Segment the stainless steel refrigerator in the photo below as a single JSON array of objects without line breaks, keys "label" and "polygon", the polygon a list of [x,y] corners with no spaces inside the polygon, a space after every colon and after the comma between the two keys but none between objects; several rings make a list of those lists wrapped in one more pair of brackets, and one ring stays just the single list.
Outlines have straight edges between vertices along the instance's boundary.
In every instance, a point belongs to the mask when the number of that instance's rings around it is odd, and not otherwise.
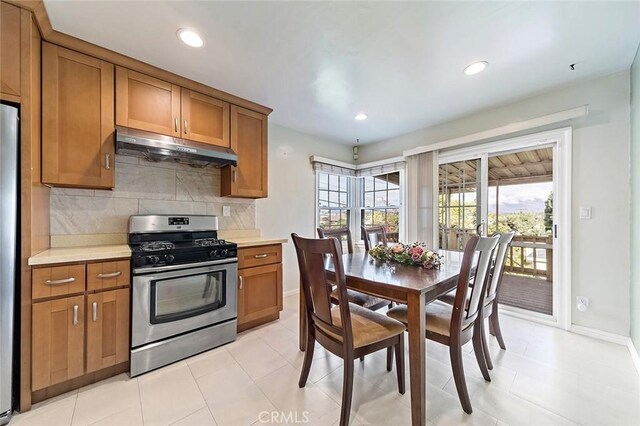
[{"label": "stainless steel refrigerator", "polygon": [[12,371],[13,359],[15,294],[17,275],[17,260],[18,245],[17,240],[18,218],[18,109],[8,105],[0,104],[0,426],[8,423],[11,417],[13,388]]}]

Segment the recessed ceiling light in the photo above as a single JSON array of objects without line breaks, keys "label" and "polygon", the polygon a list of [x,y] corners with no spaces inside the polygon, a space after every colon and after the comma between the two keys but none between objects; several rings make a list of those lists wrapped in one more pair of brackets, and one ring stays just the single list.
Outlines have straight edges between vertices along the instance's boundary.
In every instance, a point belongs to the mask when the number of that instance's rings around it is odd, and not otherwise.
[{"label": "recessed ceiling light", "polygon": [[467,75],[473,75],[478,73],[482,71],[488,66],[488,62],[484,61],[479,61],[473,63],[469,65],[464,69],[464,73]]},{"label": "recessed ceiling light", "polygon": [[359,113],[354,116],[354,119],[359,121],[366,120],[368,117],[369,116],[365,113]]},{"label": "recessed ceiling light", "polygon": [[204,43],[202,39],[195,31],[187,29],[179,29],[177,32],[178,37],[187,45],[193,47],[201,47]]}]

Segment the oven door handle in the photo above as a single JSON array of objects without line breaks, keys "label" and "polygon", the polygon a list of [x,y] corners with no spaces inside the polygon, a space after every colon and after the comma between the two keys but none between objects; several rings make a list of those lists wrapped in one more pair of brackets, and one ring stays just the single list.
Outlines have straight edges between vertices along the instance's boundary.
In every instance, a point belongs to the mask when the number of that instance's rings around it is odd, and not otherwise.
[{"label": "oven door handle", "polygon": [[156,267],[146,268],[139,268],[133,269],[133,274],[144,274],[157,272],[176,271],[174,270],[191,269],[215,265],[219,265],[237,263],[238,259],[235,256],[234,258],[230,258],[212,261],[188,264],[172,265]]}]

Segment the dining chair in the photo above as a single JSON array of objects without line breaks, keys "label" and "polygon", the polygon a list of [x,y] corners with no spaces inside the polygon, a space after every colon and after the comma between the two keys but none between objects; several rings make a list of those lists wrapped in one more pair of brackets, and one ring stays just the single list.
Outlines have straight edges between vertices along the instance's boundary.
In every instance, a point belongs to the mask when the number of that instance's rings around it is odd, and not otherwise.
[{"label": "dining chair", "polygon": [[[499,293],[504,272],[505,262],[508,249],[515,235],[515,232],[507,232],[509,233],[497,234],[499,238],[497,247],[495,251],[495,256],[493,264],[490,271],[489,283],[483,304],[482,315],[478,319],[478,325],[482,339],[482,350],[484,351],[487,369],[492,370],[493,366],[486,337],[484,326],[484,320],[489,318],[489,330],[491,334],[495,336],[502,350],[506,350],[506,346],[502,334],[499,321],[498,308]],[[453,306],[455,299],[455,292],[450,292],[438,299]],[[481,365],[481,371],[486,371]]]},{"label": "dining chair", "polygon": [[[454,305],[450,305],[437,300],[426,305],[425,310],[426,333],[425,337],[429,340],[448,346],[455,384],[460,401],[464,411],[469,414],[473,413],[464,374],[462,346],[471,340],[481,339],[481,335],[477,331],[475,325],[477,317],[482,314],[482,303],[486,289],[487,281],[494,250],[498,242],[499,237],[483,237],[473,236],[467,243],[464,250],[459,276],[457,281]],[[387,312],[388,316],[408,325],[408,311],[406,305],[398,305]],[[480,365],[485,365],[481,342],[475,347],[481,349],[474,351]],[[471,277],[475,281],[473,286],[468,285]],[[474,260],[477,255],[477,260],[474,266]],[[472,271],[475,265],[475,270],[472,277]]]},{"label": "dining chair", "polygon": [[365,246],[365,250],[368,252],[372,248],[376,246],[381,243],[385,245],[387,244],[387,240],[386,231],[384,226],[368,226],[370,227],[361,226],[362,237],[364,241]]},{"label": "dining chair", "polygon": [[[398,389],[401,394],[405,394],[404,357],[404,324],[389,317],[348,302],[345,273],[342,262],[342,255],[338,240],[334,238],[318,239],[305,239],[293,233],[292,237],[297,255],[305,304],[305,311],[307,328],[304,360],[298,385],[302,388],[306,384],[310,370],[316,341],[331,353],[343,359],[344,363],[342,401],[340,425],[347,425],[349,421],[353,389],[354,359],[387,348],[394,348],[396,355],[396,366]],[[325,271],[325,264],[327,257],[333,260],[339,304],[333,306]]]},{"label": "dining chair", "polygon": [[[378,310],[384,307],[392,307],[392,302],[386,299],[381,298],[365,294],[354,290],[348,289],[347,292],[349,302],[354,303],[358,305],[374,311]],[[353,254],[353,246],[351,232],[348,228],[339,228],[335,229],[317,228],[317,233],[320,238],[328,238],[333,237],[339,239],[341,251],[344,248],[342,243],[346,241],[348,254]],[[331,295],[334,303],[338,304],[337,292],[337,288]],[[340,252],[342,255],[343,251]]]}]

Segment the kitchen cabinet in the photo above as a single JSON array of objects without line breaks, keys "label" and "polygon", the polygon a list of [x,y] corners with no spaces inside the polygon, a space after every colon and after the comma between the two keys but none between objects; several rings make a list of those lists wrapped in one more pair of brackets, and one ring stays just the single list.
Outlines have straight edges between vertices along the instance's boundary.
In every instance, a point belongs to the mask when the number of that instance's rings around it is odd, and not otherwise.
[{"label": "kitchen cabinet", "polygon": [[32,390],[37,390],[81,376],[84,372],[84,335],[85,331],[84,310],[84,295],[34,303],[32,307]]},{"label": "kitchen cabinet", "polygon": [[20,96],[21,92],[20,88],[21,80],[21,54],[20,50],[21,42],[21,11],[18,7],[2,2],[0,5],[0,93],[11,96]]},{"label": "kitchen cabinet", "polygon": [[129,360],[129,288],[118,289],[114,290],[91,294],[87,295],[87,373],[100,370]]},{"label": "kitchen cabinet", "polygon": [[227,196],[247,198],[264,198],[268,196],[267,167],[268,156],[267,147],[267,116],[232,104],[231,109],[231,148],[238,156],[238,166],[227,166],[222,169],[221,176],[221,196]]},{"label": "kitchen cabinet", "polygon": [[230,124],[229,119],[230,107],[229,103],[183,88],[181,90],[181,103],[182,135],[186,139],[213,145],[229,148],[229,128]]},{"label": "kitchen cabinet", "polygon": [[54,186],[66,186],[88,188],[109,189],[114,187],[114,68],[110,63],[48,43],[43,42],[42,51],[42,100],[43,104],[42,119],[42,182]]},{"label": "kitchen cabinet", "polygon": [[180,137],[180,87],[176,85],[121,67],[116,67],[116,124],[118,125],[176,137]]},{"label": "kitchen cabinet", "polygon": [[238,250],[239,263],[238,278],[238,331],[242,331],[279,318],[279,314],[282,309],[282,278],[281,245],[273,245],[242,248]]},{"label": "kitchen cabinet", "polygon": [[32,271],[31,342],[32,347],[31,370],[31,384],[32,398],[35,402],[128,370],[130,315],[130,259],[42,266],[34,267]]},{"label": "kitchen cabinet", "polygon": [[229,121],[230,107],[228,103],[194,91],[120,67],[116,67],[116,125],[187,139],[216,146],[229,147]]}]

